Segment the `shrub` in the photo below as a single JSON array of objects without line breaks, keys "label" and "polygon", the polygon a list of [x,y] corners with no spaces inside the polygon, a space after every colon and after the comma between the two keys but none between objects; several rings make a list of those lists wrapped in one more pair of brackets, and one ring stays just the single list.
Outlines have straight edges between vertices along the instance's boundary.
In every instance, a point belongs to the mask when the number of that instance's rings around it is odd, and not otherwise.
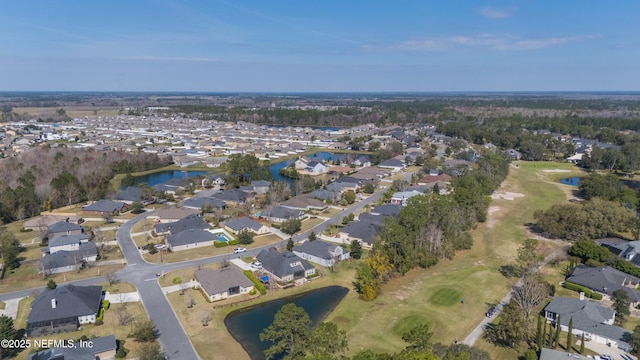
[{"label": "shrub", "polygon": [[229,245],[227,242],[215,241],[214,242],[214,247],[218,248],[225,247]]},{"label": "shrub", "polygon": [[174,277],[172,280],[173,284],[181,284],[182,282],[182,278],[180,277]]},{"label": "shrub", "polygon": [[109,300],[103,300],[102,304],[102,308],[106,310],[108,310],[110,306],[110,304]]},{"label": "shrub", "polygon": [[249,295],[253,296],[254,295],[258,292],[257,291],[255,288],[253,289],[249,292]]},{"label": "shrub", "polygon": [[228,243],[228,245],[237,245],[241,242],[238,240],[229,240]]},{"label": "shrub", "polygon": [[578,292],[584,292],[585,296],[592,299],[598,300],[602,300],[603,296],[602,294],[595,292],[592,291],[592,290],[574,283],[569,282],[565,281],[563,286],[568,289],[571,290]]},{"label": "shrub", "polygon": [[101,323],[103,322],[104,308],[101,308],[99,311],[99,313],[96,319],[96,326],[98,322]]},{"label": "shrub", "polygon": [[250,270],[244,270],[243,272],[254,284],[255,289],[259,291],[261,295],[265,295],[266,293],[266,289],[262,283],[256,278]]},{"label": "shrub", "polygon": [[23,233],[30,232],[31,232],[34,230],[32,229],[21,228],[19,231]]},{"label": "shrub", "polygon": [[306,277],[309,279],[314,278],[319,276],[319,274],[320,273],[316,272]]},{"label": "shrub", "polygon": [[97,319],[96,322],[95,321],[94,326],[99,326],[103,325],[103,321],[101,320],[98,321]]}]

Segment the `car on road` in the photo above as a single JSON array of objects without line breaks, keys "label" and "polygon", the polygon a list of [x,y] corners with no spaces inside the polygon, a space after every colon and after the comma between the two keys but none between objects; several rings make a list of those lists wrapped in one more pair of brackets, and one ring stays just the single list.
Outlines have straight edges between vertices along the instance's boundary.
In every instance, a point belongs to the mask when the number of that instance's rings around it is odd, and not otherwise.
[{"label": "car on road", "polygon": [[489,309],[485,315],[487,316],[485,317],[489,317],[493,316],[496,310],[495,307],[493,307]]},{"label": "car on road", "polygon": [[609,355],[604,354],[599,356],[601,360],[613,360],[613,357]]},{"label": "car on road", "polygon": [[233,250],[234,254],[243,253],[247,251],[247,249],[242,247],[238,247],[240,248],[236,248]]},{"label": "car on road", "polygon": [[251,267],[255,269],[262,269],[262,266],[261,262],[257,261],[253,261],[255,262],[251,263]]}]

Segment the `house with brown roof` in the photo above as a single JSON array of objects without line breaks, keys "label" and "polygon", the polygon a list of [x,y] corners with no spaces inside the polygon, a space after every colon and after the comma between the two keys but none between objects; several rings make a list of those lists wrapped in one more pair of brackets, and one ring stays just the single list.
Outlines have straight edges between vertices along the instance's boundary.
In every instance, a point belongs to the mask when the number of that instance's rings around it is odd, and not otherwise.
[{"label": "house with brown roof", "polygon": [[249,293],[254,287],[253,283],[238,269],[234,267],[228,267],[218,270],[206,268],[198,270],[194,273],[194,277],[198,283],[198,286],[209,301],[219,301],[231,297]]},{"label": "house with brown roof", "polygon": [[155,214],[149,217],[155,220],[160,223],[167,223],[176,222],[187,217],[199,214],[201,210],[199,209],[171,207],[169,208],[158,209]]}]

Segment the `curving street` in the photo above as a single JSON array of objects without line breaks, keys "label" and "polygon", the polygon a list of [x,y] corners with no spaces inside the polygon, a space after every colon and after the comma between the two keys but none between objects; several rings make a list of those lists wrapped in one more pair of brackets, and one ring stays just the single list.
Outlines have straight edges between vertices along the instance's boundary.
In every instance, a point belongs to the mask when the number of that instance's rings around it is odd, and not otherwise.
[{"label": "curving street", "polygon": [[[219,263],[229,259],[229,254],[221,255],[175,263],[159,264],[148,263],[143,258],[131,236],[131,230],[135,224],[155,212],[151,211],[143,213],[121,225],[116,234],[116,238],[128,265],[116,273],[118,280],[131,283],[136,287],[148,316],[154,323],[158,331],[159,341],[165,351],[167,359],[195,359],[199,358],[190,340],[158,283],[157,273],[166,272],[197,266],[203,264]],[[319,233],[327,229],[330,225],[339,224],[344,216],[360,211],[366,206],[372,204],[381,197],[385,189],[381,190],[347,208],[342,212],[331,217],[322,223],[307,231],[293,236],[294,243],[305,240],[312,231]],[[27,296],[43,290],[45,286],[7,293],[0,294],[0,301]],[[252,248],[237,257],[256,256],[261,250],[273,247],[282,248],[286,247],[287,239],[268,245]],[[90,285],[105,282],[104,277],[94,277],[66,283],[71,283],[75,285]],[[407,173],[404,180],[410,180],[412,173]]]}]

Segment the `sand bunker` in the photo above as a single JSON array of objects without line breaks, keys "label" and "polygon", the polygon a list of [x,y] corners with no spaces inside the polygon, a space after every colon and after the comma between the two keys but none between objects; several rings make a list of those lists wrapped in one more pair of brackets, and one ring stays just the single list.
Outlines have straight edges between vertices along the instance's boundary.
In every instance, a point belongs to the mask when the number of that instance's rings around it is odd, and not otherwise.
[{"label": "sand bunker", "polygon": [[546,169],[541,171],[548,173],[566,173],[571,172],[571,170],[561,169]]},{"label": "sand bunker", "polygon": [[513,200],[517,198],[524,197],[525,195],[523,194],[511,192],[507,192],[497,191],[498,192],[494,192],[491,196],[492,199],[498,199]]}]

